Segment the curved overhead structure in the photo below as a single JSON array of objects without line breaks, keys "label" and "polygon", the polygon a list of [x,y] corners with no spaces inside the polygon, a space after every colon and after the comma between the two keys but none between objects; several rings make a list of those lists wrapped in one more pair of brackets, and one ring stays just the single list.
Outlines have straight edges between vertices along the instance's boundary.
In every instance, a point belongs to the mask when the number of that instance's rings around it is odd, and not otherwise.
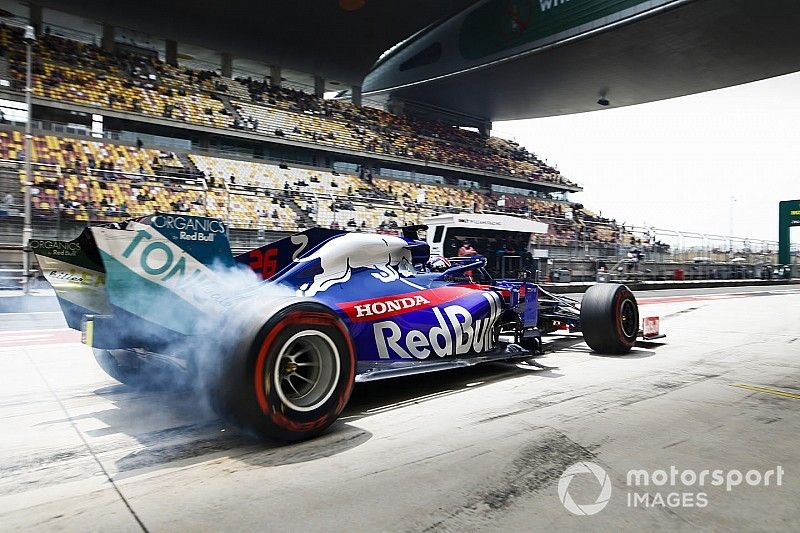
[{"label": "curved overhead structure", "polygon": [[383,0],[288,0],[274,1],[228,0],[223,2],[212,0],[139,0],[133,3],[114,0],[30,0],[33,4],[159,37],[230,53],[237,57],[279,65],[289,69],[318,75],[347,84],[359,84],[382,52],[428,25],[447,18],[473,4],[476,0],[450,0],[446,1],[414,0],[393,1]]},{"label": "curved overhead structure", "polygon": [[605,105],[625,106],[716,89],[800,70],[800,2],[789,0],[754,1],[750,0],[482,0],[450,19],[414,36],[395,48],[373,67],[363,84],[364,94],[390,94],[393,98],[430,109],[442,109],[484,121],[530,118],[595,110]]}]

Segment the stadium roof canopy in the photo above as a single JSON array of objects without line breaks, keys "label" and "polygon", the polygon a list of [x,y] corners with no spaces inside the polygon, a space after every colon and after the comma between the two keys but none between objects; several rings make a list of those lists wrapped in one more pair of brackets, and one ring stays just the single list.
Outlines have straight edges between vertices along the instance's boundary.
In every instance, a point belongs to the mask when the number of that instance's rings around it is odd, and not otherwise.
[{"label": "stadium roof canopy", "polygon": [[800,1],[790,0],[481,0],[450,20],[422,32],[387,54],[364,81],[364,95],[386,93],[410,103],[455,111],[467,116],[489,121],[540,117],[601,109],[600,101],[611,106],[631,105],[727,87],[800,70]]},{"label": "stadium roof canopy", "polygon": [[260,1],[244,0],[138,0],[134,2],[115,0],[34,0],[37,4],[55,10],[185,43],[231,53],[236,57],[255,60],[321,76],[347,84],[359,84],[382,53],[419,30],[441,19],[449,17],[469,6],[475,0],[277,0]]},{"label": "stadium roof canopy", "polygon": [[602,99],[615,108],[731,86],[800,70],[800,2],[796,0],[279,0],[256,2],[248,0],[136,0],[33,0],[45,7],[191,45],[232,53],[236,58],[260,61],[351,85],[363,84],[364,97],[389,97],[432,113],[439,110],[465,125],[480,125],[491,121],[539,117],[597,110]]}]

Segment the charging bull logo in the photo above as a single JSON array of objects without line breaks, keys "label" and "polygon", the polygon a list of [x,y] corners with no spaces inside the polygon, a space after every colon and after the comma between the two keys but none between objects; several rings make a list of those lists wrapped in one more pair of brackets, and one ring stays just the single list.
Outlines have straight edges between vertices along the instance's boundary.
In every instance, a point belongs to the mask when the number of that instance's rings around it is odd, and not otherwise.
[{"label": "charging bull logo", "polygon": [[475,319],[472,313],[462,306],[454,304],[441,308],[433,306],[432,311],[437,323],[426,331],[411,329],[404,332],[396,322],[390,320],[373,323],[373,332],[379,358],[384,359],[398,358],[409,359],[413,358],[425,359],[434,354],[439,357],[458,356],[470,353],[481,353],[491,351],[494,347],[496,340],[494,328],[501,311],[500,296],[492,292],[481,293],[488,303],[488,310],[483,318]]},{"label": "charging bull logo", "polygon": [[298,292],[304,296],[313,296],[330,288],[335,285],[347,282],[356,268],[367,268],[377,270],[371,274],[376,279],[386,283],[398,280],[402,276],[413,276],[412,256],[405,240],[398,237],[353,233],[348,233],[332,239],[324,244],[316,251],[308,256],[296,260],[301,263],[319,260],[321,272],[315,275],[312,282],[301,285]]}]

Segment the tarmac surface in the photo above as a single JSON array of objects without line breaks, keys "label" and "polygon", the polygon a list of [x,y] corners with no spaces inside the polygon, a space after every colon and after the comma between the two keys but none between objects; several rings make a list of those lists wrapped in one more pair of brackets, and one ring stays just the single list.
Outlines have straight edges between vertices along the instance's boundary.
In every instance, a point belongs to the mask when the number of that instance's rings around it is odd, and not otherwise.
[{"label": "tarmac surface", "polygon": [[343,416],[326,434],[312,441],[287,446],[253,440],[216,418],[199,397],[186,393],[136,392],[108,377],[57,312],[1,313],[0,321],[0,529],[85,531],[254,530],[527,530],[554,528],[569,530],[702,529],[796,530],[800,515],[800,286],[675,290],[638,293],[642,316],[659,315],[666,340],[639,344],[628,356],[606,357],[591,353],[578,335],[554,336],[539,362],[547,368],[498,364],[358,385]]}]

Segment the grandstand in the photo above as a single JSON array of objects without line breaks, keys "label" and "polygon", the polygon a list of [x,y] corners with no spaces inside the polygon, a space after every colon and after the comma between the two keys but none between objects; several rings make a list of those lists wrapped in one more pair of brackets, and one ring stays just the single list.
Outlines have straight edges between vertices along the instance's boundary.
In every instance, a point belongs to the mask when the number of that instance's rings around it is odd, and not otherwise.
[{"label": "grandstand", "polygon": [[[583,210],[571,220],[564,218],[564,212],[571,207],[565,202],[512,194],[492,195],[490,191],[439,184],[429,184],[396,179],[361,177],[320,168],[298,167],[245,159],[169,151],[53,135],[36,135],[33,140],[35,216],[50,219],[57,209],[61,217],[85,222],[117,220],[124,217],[174,211],[220,217],[237,229],[260,228],[275,231],[292,231],[312,225],[366,231],[396,228],[444,212],[508,213],[551,222],[552,231],[541,244],[558,245],[576,239],[608,243],[615,242],[618,232],[614,225]],[[0,131],[0,155],[5,171],[16,173],[20,190],[26,175],[18,157],[24,150],[22,135],[18,130]]]},{"label": "grandstand", "polygon": [[[152,57],[136,56],[126,52],[111,54],[97,47],[46,34],[34,45],[33,93],[44,99],[88,106],[101,110],[124,111],[196,125],[247,130],[267,136],[276,136],[339,148],[420,160],[432,160],[457,167],[489,171],[541,182],[575,186],[556,171],[518,145],[496,138],[485,139],[476,133],[433,121],[425,122],[366,107],[358,107],[346,102],[332,101],[287,88],[276,88],[249,79],[221,80],[218,73],[173,67]],[[25,57],[21,29],[5,26],[0,29],[0,41],[7,50],[7,59],[15,89],[20,90],[24,84]]]},{"label": "grandstand", "polygon": [[[358,231],[390,231],[436,214],[460,212],[503,213],[549,222],[551,231],[538,242],[543,246],[567,246],[577,241],[606,245],[630,244],[632,238],[614,223],[568,202],[567,194],[580,188],[519,144],[433,120],[395,114],[380,108],[327,99],[292,87],[280,87],[252,77],[223,78],[219,73],[175,66],[158,59],[158,54],[138,54],[128,49],[112,51],[44,31],[33,46],[33,82],[35,134],[31,159],[34,164],[34,218],[81,224],[107,221],[154,212],[183,212],[221,217],[235,230],[286,233],[314,225]],[[5,214],[20,213],[24,146],[20,123],[6,120],[0,130],[0,179],[4,179]],[[0,91],[2,98],[20,99],[25,77],[25,54],[20,27],[0,26],[0,73],[8,72],[8,87]],[[66,109],[72,115],[100,115],[120,129],[100,132],[56,127],[64,119]],[[159,146],[143,146],[141,137],[171,140]]]}]

